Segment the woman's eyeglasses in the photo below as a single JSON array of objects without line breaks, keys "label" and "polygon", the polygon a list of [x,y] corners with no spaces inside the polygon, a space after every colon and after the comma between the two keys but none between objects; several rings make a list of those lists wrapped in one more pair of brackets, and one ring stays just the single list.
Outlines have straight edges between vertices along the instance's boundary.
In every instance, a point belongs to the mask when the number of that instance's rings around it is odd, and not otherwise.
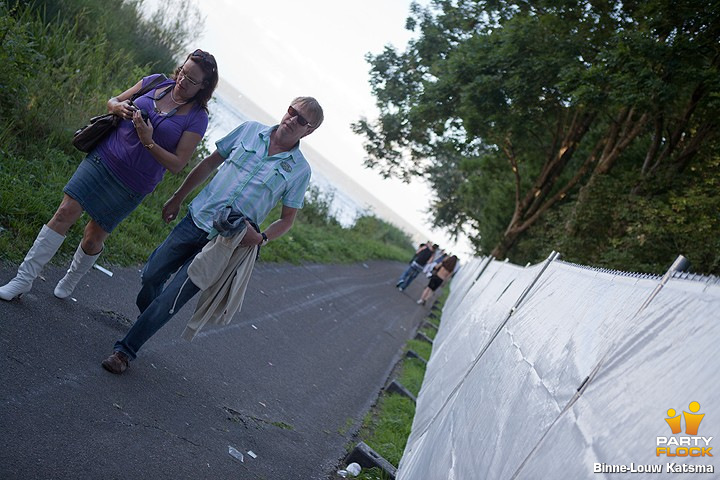
[{"label": "woman's eyeglasses", "polygon": [[202,82],[200,81],[196,81],[189,76],[185,73],[184,68],[181,68],[179,72],[180,80],[184,79],[191,83],[192,85],[197,86],[201,84]]},{"label": "woman's eyeglasses", "polygon": [[217,64],[213,56],[207,52],[200,49],[196,49],[191,55],[191,57],[199,58],[211,67],[213,69],[211,70],[214,74]]},{"label": "woman's eyeglasses", "polygon": [[299,113],[296,109],[289,105],[288,110],[288,114],[289,114],[291,118],[296,116],[298,123],[302,126],[308,126],[312,128],[314,126],[311,124],[301,115]]}]

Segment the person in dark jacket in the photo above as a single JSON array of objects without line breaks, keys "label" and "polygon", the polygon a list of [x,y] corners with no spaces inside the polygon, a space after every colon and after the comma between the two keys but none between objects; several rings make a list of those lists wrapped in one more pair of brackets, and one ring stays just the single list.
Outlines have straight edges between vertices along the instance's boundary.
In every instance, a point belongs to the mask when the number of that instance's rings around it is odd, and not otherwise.
[{"label": "person in dark jacket", "polygon": [[412,282],[420,272],[422,272],[424,267],[432,257],[434,253],[439,247],[437,244],[432,244],[428,241],[426,245],[418,250],[411,261],[409,266],[401,276],[395,286],[401,291],[405,290]]}]

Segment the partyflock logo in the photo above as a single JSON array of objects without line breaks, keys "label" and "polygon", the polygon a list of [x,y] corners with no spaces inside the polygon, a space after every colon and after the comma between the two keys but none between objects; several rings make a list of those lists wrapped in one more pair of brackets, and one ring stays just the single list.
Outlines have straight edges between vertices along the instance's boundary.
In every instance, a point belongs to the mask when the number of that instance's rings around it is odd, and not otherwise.
[{"label": "partyflock logo", "polygon": [[[665,419],[673,436],[656,436],[656,457],[666,457],[668,463],[662,464],[637,464],[633,462],[629,464],[615,464],[593,463],[593,473],[660,473],[664,472],[671,473],[714,473],[714,466],[710,464],[698,464],[696,460],[687,459],[687,457],[713,457],[710,443],[713,437],[698,436],[699,428],[705,414],[700,412],[700,404],[694,400],[688,405],[689,412],[684,411],[679,415],[672,407],[668,411]],[[683,457],[689,461],[685,463],[678,461]],[[683,419],[685,428],[683,433]]]},{"label": "partyflock logo", "polygon": [[[677,414],[675,410],[671,407],[667,412],[668,418],[665,419],[671,430],[674,436],[668,437],[662,436],[658,436],[656,442],[656,456],[679,457],[698,457],[713,456],[711,452],[712,448],[709,445],[713,437],[698,436],[698,430],[705,414],[698,413],[700,409],[700,404],[694,401],[689,404],[688,408],[690,412],[683,411],[682,414]],[[685,426],[684,436],[675,436],[682,433],[682,420],[684,420]]]}]

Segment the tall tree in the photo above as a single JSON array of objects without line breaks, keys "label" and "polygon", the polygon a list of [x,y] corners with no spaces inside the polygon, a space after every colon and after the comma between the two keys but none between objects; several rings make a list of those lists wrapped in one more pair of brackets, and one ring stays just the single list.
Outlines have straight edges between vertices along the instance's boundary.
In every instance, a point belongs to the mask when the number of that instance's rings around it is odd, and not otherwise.
[{"label": "tall tree", "polygon": [[[367,58],[371,66],[371,85],[381,116],[373,121],[363,118],[353,125],[354,131],[365,137],[366,165],[388,176],[428,178],[437,195],[432,207],[439,225],[450,227],[455,234],[469,229],[479,251],[489,251],[497,258],[506,256],[520,238],[550,210],[569,200],[581,205],[593,191],[591,187],[598,177],[609,174],[619,162],[629,163],[635,179],[627,189],[641,190],[655,182],[680,174],[718,133],[717,120],[720,109],[720,7],[716,1],[703,5],[691,0],[640,1],[542,0],[525,1],[435,0],[426,9],[414,4],[406,26],[419,34],[402,53],[391,47]],[[566,220],[572,232],[573,215]]]}]

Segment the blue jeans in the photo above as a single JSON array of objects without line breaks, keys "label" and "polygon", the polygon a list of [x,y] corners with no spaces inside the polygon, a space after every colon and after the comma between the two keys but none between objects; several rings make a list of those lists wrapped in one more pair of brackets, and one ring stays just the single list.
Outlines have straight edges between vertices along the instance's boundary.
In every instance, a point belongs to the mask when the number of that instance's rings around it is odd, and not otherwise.
[{"label": "blue jeans", "polygon": [[[188,277],[187,271],[191,262],[208,241],[206,232],[196,226],[189,213],[172,231],[161,245],[156,248],[149,258],[141,274],[142,287],[136,299],[136,303],[141,313],[129,331],[123,339],[116,342],[114,350],[123,352],[132,359],[136,358],[138,351],[144,343],[172,318],[177,311],[200,290]],[[165,288],[166,282],[177,270],[177,274]]]},{"label": "blue jeans", "polygon": [[423,270],[423,266],[420,265],[413,261],[403,274],[401,276],[396,284],[397,287],[404,289],[408,287],[417,276]]}]

